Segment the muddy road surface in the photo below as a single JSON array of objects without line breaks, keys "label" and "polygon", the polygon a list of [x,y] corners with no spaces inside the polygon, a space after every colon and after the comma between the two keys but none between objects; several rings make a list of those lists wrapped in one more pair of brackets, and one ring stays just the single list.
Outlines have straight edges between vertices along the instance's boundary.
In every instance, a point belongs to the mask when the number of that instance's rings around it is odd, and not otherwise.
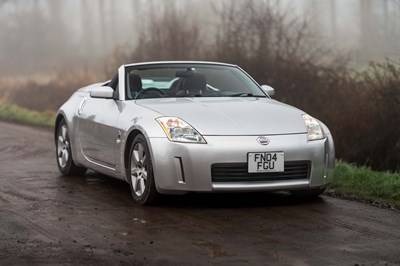
[{"label": "muddy road surface", "polygon": [[49,130],[0,122],[0,265],[146,265],[366,265],[400,265],[400,213],[360,203],[337,199],[324,196],[314,200],[302,201],[285,194],[274,193],[206,195],[193,195],[166,197],[158,207],[141,207],[132,202],[128,184],[90,171],[85,176],[61,177],[57,169],[52,134]]}]

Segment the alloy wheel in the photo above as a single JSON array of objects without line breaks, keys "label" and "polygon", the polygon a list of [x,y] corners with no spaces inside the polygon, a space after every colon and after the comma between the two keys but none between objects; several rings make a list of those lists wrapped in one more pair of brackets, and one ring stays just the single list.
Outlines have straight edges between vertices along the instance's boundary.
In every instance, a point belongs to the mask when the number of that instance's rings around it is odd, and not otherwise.
[{"label": "alloy wheel", "polygon": [[68,162],[70,154],[70,146],[67,129],[66,124],[62,125],[58,133],[57,148],[58,162],[61,168],[65,168]]},{"label": "alloy wheel", "polygon": [[142,196],[145,191],[147,183],[147,179],[148,175],[147,170],[147,157],[146,152],[144,146],[140,143],[136,143],[132,151],[131,162],[131,181],[134,193],[138,196]]}]

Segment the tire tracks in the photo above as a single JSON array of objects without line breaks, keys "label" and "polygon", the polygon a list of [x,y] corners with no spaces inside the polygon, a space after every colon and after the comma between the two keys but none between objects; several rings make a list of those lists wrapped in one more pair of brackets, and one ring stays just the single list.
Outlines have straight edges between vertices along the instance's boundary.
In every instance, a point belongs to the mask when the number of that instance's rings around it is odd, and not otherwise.
[{"label": "tire tracks", "polygon": [[338,226],[360,233],[364,235],[370,236],[384,240],[390,239],[391,240],[399,240],[400,238],[400,237],[389,233],[370,229],[370,228],[346,221],[342,219],[336,218],[332,218],[334,219],[326,219],[327,222],[333,225]]},{"label": "tire tracks", "polygon": [[44,229],[34,223],[25,217],[13,211],[4,209],[0,209],[0,213],[1,213],[5,215],[9,218],[14,217],[13,221],[20,226],[24,227],[30,232],[32,231],[37,233],[39,237],[38,238],[44,241],[49,242],[54,242],[56,238],[52,235],[50,234]]}]

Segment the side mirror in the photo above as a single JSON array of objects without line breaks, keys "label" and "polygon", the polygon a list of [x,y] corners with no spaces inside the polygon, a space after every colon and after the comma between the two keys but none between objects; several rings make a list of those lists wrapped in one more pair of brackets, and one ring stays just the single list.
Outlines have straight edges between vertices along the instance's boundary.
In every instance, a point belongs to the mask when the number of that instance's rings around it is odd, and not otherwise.
[{"label": "side mirror", "polygon": [[270,97],[274,95],[275,95],[275,91],[274,88],[273,88],[270,86],[266,85],[262,85],[261,87],[265,93],[269,95]]},{"label": "side mirror", "polygon": [[111,87],[107,86],[102,86],[104,87],[100,87],[96,88],[90,92],[90,96],[93,98],[100,98],[109,99],[113,99],[114,91]]}]

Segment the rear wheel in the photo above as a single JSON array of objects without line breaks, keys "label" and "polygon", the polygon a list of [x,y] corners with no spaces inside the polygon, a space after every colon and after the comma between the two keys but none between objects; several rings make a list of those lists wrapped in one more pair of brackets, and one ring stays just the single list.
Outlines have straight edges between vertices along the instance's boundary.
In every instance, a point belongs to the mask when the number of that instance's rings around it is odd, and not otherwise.
[{"label": "rear wheel", "polygon": [[60,172],[65,176],[77,176],[82,175],[86,172],[86,168],[80,167],[75,165],[72,157],[70,139],[67,125],[64,119],[62,119],[57,128],[56,148],[57,164]]},{"label": "rear wheel", "polygon": [[159,197],[159,194],[156,189],[153,173],[153,169],[152,162],[148,146],[144,136],[139,133],[134,139],[130,149],[128,173],[129,180],[131,191],[133,197],[136,202],[142,205],[147,205],[154,204]]}]

